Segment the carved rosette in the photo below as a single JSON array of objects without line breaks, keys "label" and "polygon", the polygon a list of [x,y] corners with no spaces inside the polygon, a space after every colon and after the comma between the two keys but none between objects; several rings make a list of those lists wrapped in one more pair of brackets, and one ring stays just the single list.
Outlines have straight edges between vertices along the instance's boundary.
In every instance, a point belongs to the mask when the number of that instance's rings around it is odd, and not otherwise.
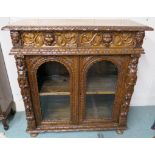
[{"label": "carved rosette", "polygon": [[120,120],[120,124],[126,125],[125,122],[126,124],[126,120],[128,112],[130,102],[134,89],[134,85],[136,84],[137,76],[137,69],[138,61],[140,56],[138,55],[131,55],[130,61],[128,66],[128,70],[127,79],[125,85],[125,93],[126,91],[124,103],[121,106]]},{"label": "carved rosette", "polygon": [[90,48],[94,47],[111,48],[141,48],[142,46],[143,41],[144,37],[144,32],[93,32],[49,32],[43,31],[35,32],[37,31],[31,32],[21,32],[21,37],[18,31],[12,31],[11,34],[12,42],[14,47],[35,47],[33,48],[40,47],[38,48],[45,47],[49,47],[64,48],[64,47],[68,48],[72,48],[81,47],[79,48],[85,47]]},{"label": "carved rosette", "polygon": [[25,104],[26,116],[28,123],[28,129],[33,129],[35,128],[35,124],[33,111],[31,100],[30,90],[27,76],[27,71],[25,63],[25,59],[24,56],[15,56],[16,63],[18,74],[18,82],[21,90],[21,94],[23,98],[24,104]]}]

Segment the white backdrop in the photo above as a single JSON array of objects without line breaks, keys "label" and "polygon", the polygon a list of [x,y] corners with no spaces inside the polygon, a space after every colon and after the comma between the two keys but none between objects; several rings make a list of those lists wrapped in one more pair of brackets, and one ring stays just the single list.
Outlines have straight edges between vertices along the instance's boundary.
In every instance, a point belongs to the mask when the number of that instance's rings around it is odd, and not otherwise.
[{"label": "white backdrop", "polygon": [[[144,106],[155,105],[155,32],[150,31],[152,32],[146,32],[146,34],[143,47],[145,50],[146,54],[142,55],[139,62],[138,69],[138,78],[137,83],[135,87],[134,93],[132,97],[131,104],[133,106]],[[9,52],[12,46],[9,33],[8,31],[1,31],[0,29],[0,40],[6,65],[7,70],[14,98],[14,100],[16,103],[17,111],[22,111],[24,110],[24,106],[20,92],[19,86],[17,80],[17,72],[14,57],[9,55]],[[130,19],[140,23],[145,24],[154,28],[155,30],[155,18],[132,18]],[[10,23],[23,19],[24,18],[13,18],[3,17],[5,18],[0,18],[0,28]]]}]

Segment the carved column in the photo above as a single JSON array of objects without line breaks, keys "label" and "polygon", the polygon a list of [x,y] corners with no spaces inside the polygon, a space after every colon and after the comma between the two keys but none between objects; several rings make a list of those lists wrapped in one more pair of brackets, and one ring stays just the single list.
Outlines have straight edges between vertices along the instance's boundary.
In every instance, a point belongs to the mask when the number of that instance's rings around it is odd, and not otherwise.
[{"label": "carved column", "polygon": [[121,106],[121,110],[120,114],[119,121],[120,126],[126,126],[127,120],[127,116],[129,108],[130,101],[134,90],[134,85],[136,84],[137,76],[137,68],[138,62],[140,55],[132,55],[131,54],[129,63],[128,67],[128,71],[125,85],[125,98],[123,104]]},{"label": "carved column", "polygon": [[27,74],[27,70],[25,62],[25,57],[23,56],[15,56],[16,63],[18,74],[18,81],[21,91],[21,95],[22,95],[25,106],[26,113],[26,117],[28,124],[27,130],[32,130],[36,128],[36,126],[34,116],[32,105],[31,99],[30,90]]}]

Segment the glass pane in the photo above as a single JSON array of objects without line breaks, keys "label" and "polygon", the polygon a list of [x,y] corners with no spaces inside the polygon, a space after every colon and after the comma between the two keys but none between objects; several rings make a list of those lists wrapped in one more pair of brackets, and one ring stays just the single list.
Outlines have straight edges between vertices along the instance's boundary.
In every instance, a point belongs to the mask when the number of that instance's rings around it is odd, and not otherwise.
[{"label": "glass pane", "polygon": [[86,119],[102,119],[111,118],[112,116],[112,109],[114,101],[115,95],[115,91],[117,76],[117,69],[115,65],[108,61],[103,61],[93,64],[91,67],[88,71],[87,76],[87,81],[86,100]]},{"label": "glass pane", "polygon": [[38,83],[39,92],[41,107],[43,120],[60,120],[60,121],[64,120],[66,121],[70,119],[70,100],[69,81],[69,74],[66,68],[61,64],[57,62],[48,62],[46,63],[45,63],[39,68],[37,73]]}]

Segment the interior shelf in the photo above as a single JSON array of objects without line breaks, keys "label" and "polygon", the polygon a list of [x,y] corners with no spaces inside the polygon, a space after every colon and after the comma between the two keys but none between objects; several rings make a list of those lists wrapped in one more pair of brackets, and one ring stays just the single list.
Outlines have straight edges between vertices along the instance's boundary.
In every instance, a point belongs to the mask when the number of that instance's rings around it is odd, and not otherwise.
[{"label": "interior shelf", "polygon": [[41,87],[40,94],[40,95],[44,96],[49,95],[70,95],[69,86],[69,78],[67,77],[62,77],[61,79],[59,78],[53,80],[52,78],[47,78],[44,80],[42,81],[44,81]]},{"label": "interior shelf", "polygon": [[115,94],[115,86],[116,76],[112,75],[104,77],[99,76],[89,77],[88,81],[87,82],[87,90],[86,94]]},{"label": "interior shelf", "polygon": [[[87,84],[87,90],[86,94],[115,94],[115,88],[116,76],[112,75],[111,75],[104,77],[98,76],[90,77]],[[44,80],[44,81],[41,87],[40,94],[41,96],[52,95],[70,95],[69,88],[69,78],[65,77],[65,79],[57,80],[48,79]]]}]

